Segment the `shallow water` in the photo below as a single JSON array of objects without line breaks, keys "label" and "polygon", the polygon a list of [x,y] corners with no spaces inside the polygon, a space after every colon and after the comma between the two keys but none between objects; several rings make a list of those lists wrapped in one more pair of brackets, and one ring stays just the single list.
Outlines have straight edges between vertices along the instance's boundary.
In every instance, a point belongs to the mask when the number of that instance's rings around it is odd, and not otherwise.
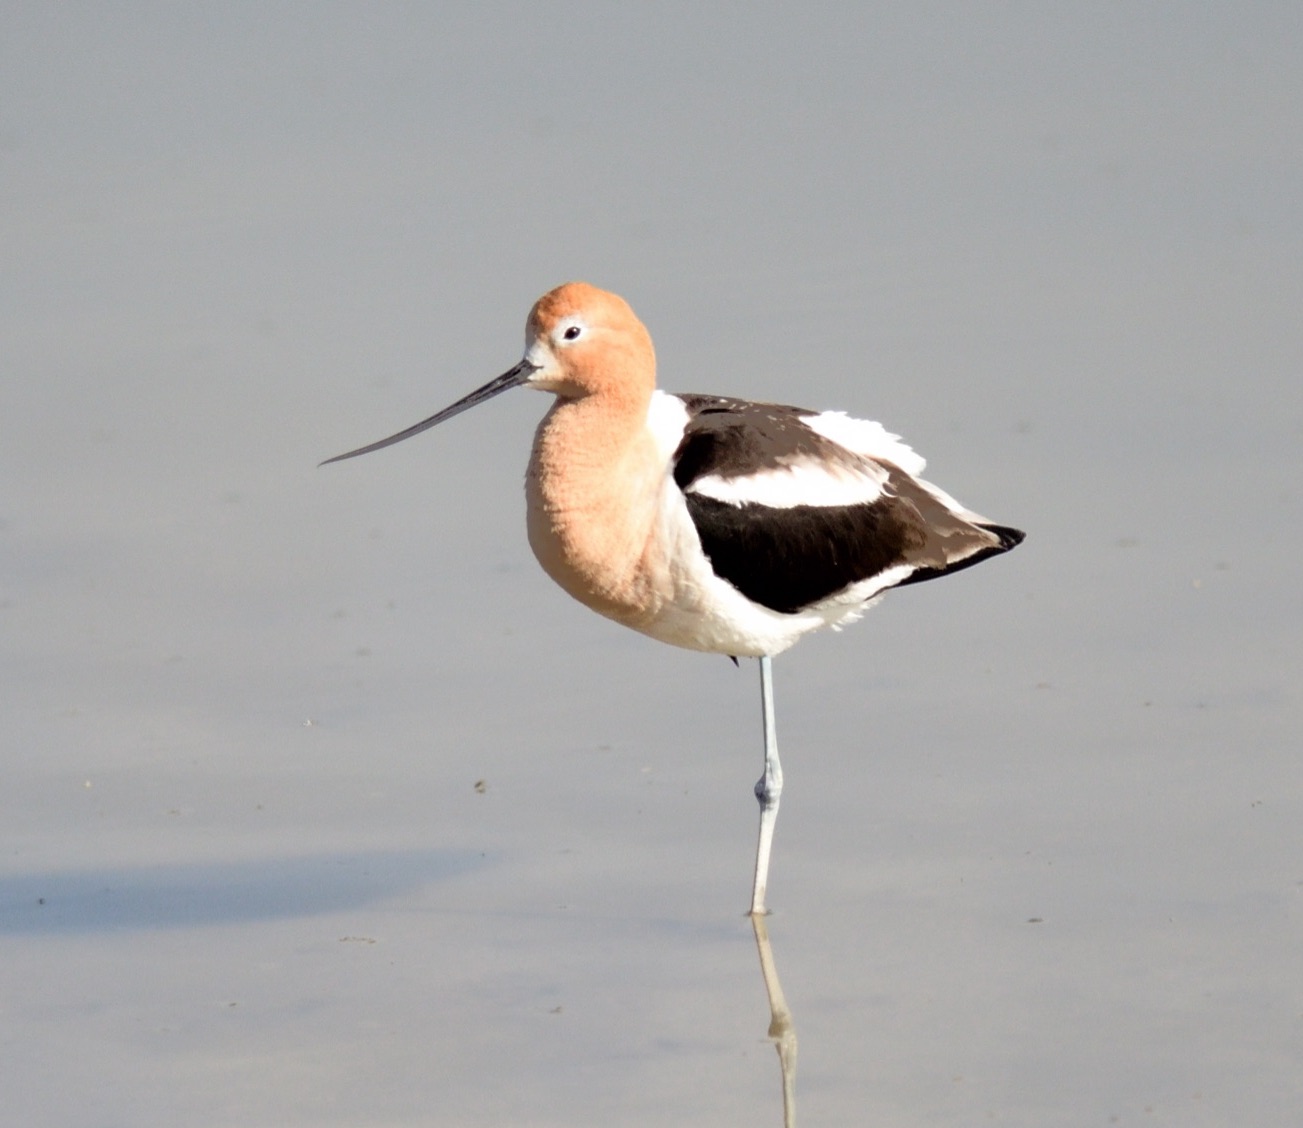
[{"label": "shallow water", "polygon": [[796,1102],[807,1124],[1289,1124],[1303,1096],[1299,593],[1303,182],[1300,16],[1284,3],[1083,12],[1072,8],[711,11],[669,4],[632,15],[538,4],[418,11],[35,8],[4,16],[0,141],[6,280],[0,311],[0,747],[0,1087],[13,1125],[513,1125],[782,1123],[781,1086],[747,906],[761,748],[755,666],[663,648],[592,616],[551,586],[528,555],[519,478],[543,398],[513,394],[394,450],[319,471],[315,462],[419,420],[513,363],[530,301],[558,281],[579,276],[627,295],[656,338],[664,385],[843,409],[885,422],[930,458],[929,476],[978,510],[1030,532],[1016,553],[950,579],[896,593],[855,629],[806,641],[774,667],[786,780],[770,890],[772,950],[800,1042]]}]

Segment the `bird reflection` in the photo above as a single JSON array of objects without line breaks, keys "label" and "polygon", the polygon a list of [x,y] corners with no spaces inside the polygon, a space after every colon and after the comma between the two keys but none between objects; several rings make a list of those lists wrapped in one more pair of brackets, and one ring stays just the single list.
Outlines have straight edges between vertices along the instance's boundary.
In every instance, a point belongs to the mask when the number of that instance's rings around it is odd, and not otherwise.
[{"label": "bird reflection", "polygon": [[786,1002],[774,961],[764,915],[751,915],[762,973],[772,1015],[767,1035],[774,1043],[779,1057],[782,1079],[784,1118],[785,1128],[795,1128],[795,1078],[798,1044],[791,1013]]}]

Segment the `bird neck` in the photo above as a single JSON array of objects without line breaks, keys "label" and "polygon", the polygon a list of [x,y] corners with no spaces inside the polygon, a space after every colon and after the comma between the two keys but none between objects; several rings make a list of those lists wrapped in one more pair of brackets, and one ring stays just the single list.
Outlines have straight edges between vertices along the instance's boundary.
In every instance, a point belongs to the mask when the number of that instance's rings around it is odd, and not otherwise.
[{"label": "bird neck", "polygon": [[557,401],[537,429],[527,480],[529,544],[546,572],[571,595],[606,616],[628,623],[644,614],[649,597],[642,565],[654,528],[665,471],[647,426],[648,392],[637,399],[622,401],[603,396]]}]

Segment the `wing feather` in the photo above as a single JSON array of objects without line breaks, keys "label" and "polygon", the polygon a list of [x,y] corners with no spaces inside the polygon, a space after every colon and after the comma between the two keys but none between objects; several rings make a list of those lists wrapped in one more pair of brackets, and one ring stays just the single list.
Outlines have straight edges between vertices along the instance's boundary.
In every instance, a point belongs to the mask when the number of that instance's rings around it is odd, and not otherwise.
[{"label": "wing feather", "polygon": [[671,465],[712,570],[754,602],[782,613],[794,613],[840,597],[870,598],[889,587],[934,578],[1012,548],[1023,536],[1016,530],[990,524],[910,472],[923,467],[923,459],[880,426],[833,413],[818,414],[798,408],[704,396],[682,396],[689,418]]}]

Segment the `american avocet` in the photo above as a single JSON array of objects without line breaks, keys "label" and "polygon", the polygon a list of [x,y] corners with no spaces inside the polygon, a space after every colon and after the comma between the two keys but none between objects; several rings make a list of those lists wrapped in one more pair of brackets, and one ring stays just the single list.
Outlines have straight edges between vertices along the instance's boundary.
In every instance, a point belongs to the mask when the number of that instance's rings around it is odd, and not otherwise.
[{"label": "american avocet", "polygon": [[783,783],[774,726],[771,659],[809,631],[854,622],[890,588],[946,575],[1017,546],[1025,534],[982,518],[919,477],[925,460],[880,425],[845,415],[708,395],[677,395],[656,390],[654,350],[647,330],[621,297],[575,281],[540,297],[527,319],[525,356],[507,372],[424,421],[385,439],[327,460],[333,462],[365,454],[418,434],[510,388],[522,385],[553,393],[556,399],[536,431],[526,479],[528,540],[543,569],[570,595],[601,614],[666,643],[701,651],[759,658],[765,755],[764,773],[754,789],[761,811],[751,913],[763,914],[772,836]]}]

